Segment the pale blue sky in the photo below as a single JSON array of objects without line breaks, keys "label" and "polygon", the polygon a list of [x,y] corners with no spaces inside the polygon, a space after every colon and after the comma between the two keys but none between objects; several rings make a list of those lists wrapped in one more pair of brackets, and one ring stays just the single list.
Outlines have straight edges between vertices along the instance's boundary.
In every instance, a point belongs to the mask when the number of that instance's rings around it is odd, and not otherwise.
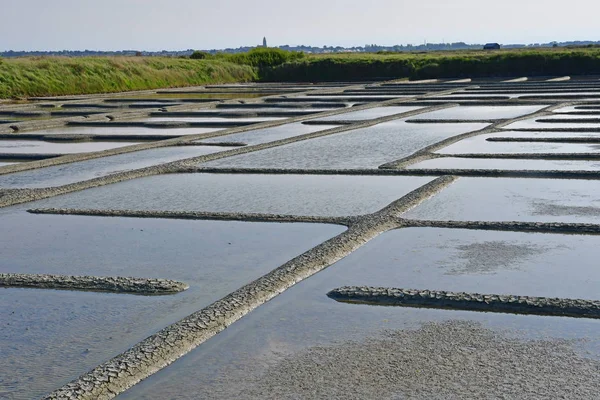
[{"label": "pale blue sky", "polygon": [[294,0],[24,0],[0,0],[0,50],[80,50],[87,49],[110,50],[130,49],[145,50],[209,49],[259,44],[266,35],[270,45],[337,45],[348,46],[374,43],[385,45],[431,42],[456,42],[480,43],[492,41],[503,43],[525,43],[578,40],[600,40],[598,21],[599,0],[478,0],[367,0]]}]

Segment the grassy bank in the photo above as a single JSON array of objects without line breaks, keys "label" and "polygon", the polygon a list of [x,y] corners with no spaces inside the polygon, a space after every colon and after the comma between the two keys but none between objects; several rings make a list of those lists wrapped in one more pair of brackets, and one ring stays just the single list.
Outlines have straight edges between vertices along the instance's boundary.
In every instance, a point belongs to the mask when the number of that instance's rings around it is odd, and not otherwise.
[{"label": "grassy bank", "polygon": [[213,55],[198,52],[190,58],[130,57],[65,58],[59,57],[0,59],[0,98],[19,98],[24,97],[103,93],[258,80],[279,82],[306,81],[316,82],[331,81],[350,81],[409,78],[413,79],[479,77],[552,76],[600,74],[600,48],[565,48],[525,50],[431,52],[425,53],[350,54],[312,55],[275,49],[258,48],[246,53]]},{"label": "grassy bank", "polygon": [[416,79],[473,77],[538,76],[550,76],[600,74],[600,49],[571,49],[559,48],[555,49],[483,51],[469,51],[414,53],[313,55],[299,60],[278,65],[261,71],[261,79],[268,81],[327,81],[411,78]]},{"label": "grassy bank", "polygon": [[252,81],[257,78],[256,69],[250,66],[238,64],[223,60],[198,60],[152,57],[97,57],[83,58],[49,57],[27,57],[29,58],[0,59],[0,98],[19,98],[23,97],[105,93],[209,84]]}]

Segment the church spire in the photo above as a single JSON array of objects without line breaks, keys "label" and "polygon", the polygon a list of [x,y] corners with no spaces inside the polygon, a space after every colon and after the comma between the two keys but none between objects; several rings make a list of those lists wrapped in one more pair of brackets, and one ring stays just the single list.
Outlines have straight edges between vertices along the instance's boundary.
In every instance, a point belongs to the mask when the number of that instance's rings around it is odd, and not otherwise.
[{"label": "church spire", "polygon": [[267,45],[267,41],[266,37],[263,37],[263,46],[264,48],[268,47]]}]

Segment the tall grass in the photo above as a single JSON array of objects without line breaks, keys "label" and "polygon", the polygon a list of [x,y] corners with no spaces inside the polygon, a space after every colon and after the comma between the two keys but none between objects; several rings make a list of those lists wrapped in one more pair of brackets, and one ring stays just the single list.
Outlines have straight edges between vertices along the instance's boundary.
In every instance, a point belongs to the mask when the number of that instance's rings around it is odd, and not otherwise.
[{"label": "tall grass", "polygon": [[305,54],[301,52],[292,52],[274,48],[256,48],[247,52],[231,54],[220,53],[215,56],[216,58],[242,65],[246,65],[254,67],[260,70],[276,67],[285,63],[294,62],[305,58]]},{"label": "tall grass", "polygon": [[221,83],[243,82],[257,79],[256,70],[249,66],[236,64],[222,60],[197,60],[151,57],[100,57],[78,58],[56,57],[26,57],[28,58],[0,59],[0,98],[20,98],[25,97],[104,93]]},{"label": "tall grass", "polygon": [[567,48],[526,50],[431,52],[426,53],[356,54],[311,55],[268,48],[257,48],[246,53],[213,55],[199,52],[192,59],[149,57],[91,57],[87,58],[35,57],[0,60],[0,98],[13,98],[39,96],[103,93],[220,83],[244,82],[253,80],[274,81],[347,81],[407,78],[416,79],[439,78],[569,75],[600,74],[600,48]]}]

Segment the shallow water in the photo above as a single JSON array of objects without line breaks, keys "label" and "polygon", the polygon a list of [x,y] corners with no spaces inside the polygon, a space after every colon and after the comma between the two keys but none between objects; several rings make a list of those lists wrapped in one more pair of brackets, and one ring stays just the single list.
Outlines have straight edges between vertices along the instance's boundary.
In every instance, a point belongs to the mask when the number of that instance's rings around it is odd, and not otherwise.
[{"label": "shallow water", "polygon": [[380,98],[384,98],[391,97],[396,98],[396,97],[400,98],[405,97],[415,97],[415,95],[402,95],[401,93],[397,94],[390,95],[386,94],[382,95],[366,91],[365,90],[364,94],[348,94],[344,92],[334,93],[322,95],[312,94],[306,95],[301,98],[314,98],[318,99],[329,98],[346,98],[367,97],[371,97],[375,99]]},{"label": "shallow water", "polygon": [[0,153],[11,154],[68,154],[92,152],[139,144],[134,142],[88,142],[66,143],[58,143],[34,140],[0,140]]},{"label": "shallow water", "polygon": [[[510,134],[500,133],[480,135],[462,140],[444,148],[436,151],[436,153],[443,154],[502,154],[506,153],[510,154],[529,153],[595,153],[600,151],[600,145],[592,143],[580,143],[526,142],[497,142],[487,141],[486,138],[499,137],[536,137],[533,135],[528,135],[532,132],[520,132],[522,133]],[[560,137],[563,132],[556,132],[546,136],[550,137]],[[572,133],[566,136],[580,136]]]},{"label": "shallow water", "polygon": [[472,98],[476,101],[479,97],[483,98],[494,97],[503,97],[507,98],[516,97],[518,96],[510,93],[501,92],[495,93],[479,93],[475,91],[464,91],[462,92],[457,92],[450,94],[443,95],[430,98],[431,99],[451,100],[456,97],[465,98]]},{"label": "shallow water", "polygon": [[[463,352],[462,347],[450,344],[456,340],[445,335],[454,333],[440,329],[438,334],[415,338],[414,345],[401,349],[386,348],[398,356],[397,361],[407,357],[412,360],[435,358],[440,363],[471,363],[473,357],[483,362],[477,369],[483,374],[486,354],[498,345],[500,353],[507,352],[527,340],[583,339],[588,342],[570,344],[575,352],[587,352],[588,357],[600,357],[599,320],[531,316],[344,304],[328,299],[325,293],[344,285],[377,285],[421,288],[448,287],[515,291],[578,294],[577,282],[585,282],[588,270],[597,279],[593,259],[596,238],[552,236],[529,234],[452,231],[437,229],[406,229],[386,233],[326,270],[302,282],[253,312],[181,359],[122,394],[119,399],[151,398],[210,399],[257,398],[252,393],[273,387],[260,395],[277,399],[276,393],[293,387],[304,393],[328,393],[329,397],[337,395],[327,391],[331,384],[338,389],[337,396],[355,398],[356,392],[348,393],[327,375],[332,368],[347,370],[361,380],[361,369],[381,368],[387,375],[404,368],[381,356],[369,361],[360,349],[368,343],[400,329],[408,336],[426,322],[468,321],[510,338],[502,340],[494,335],[474,344],[479,350],[471,349],[475,354],[455,360],[444,359],[441,354]],[[470,270],[460,274],[452,273],[454,268],[463,269],[471,262],[480,265],[472,250],[485,247],[486,241],[493,241],[501,250],[494,257],[510,256],[508,263],[497,262],[492,271]],[[579,251],[585,251],[589,261],[583,266],[565,269],[564,262]],[[513,370],[513,379],[526,376],[532,365]],[[384,378],[378,385],[368,379],[363,386],[376,385],[381,391],[391,382]],[[352,346],[347,354],[339,350],[331,360],[327,355],[340,346]],[[451,379],[454,366],[441,372],[437,379]],[[546,268],[560,274],[545,285]],[[277,382],[274,377],[282,367],[291,374]],[[573,368],[579,368],[574,354],[559,360],[573,360]],[[461,392],[448,381],[443,390]],[[593,291],[593,280],[583,286]],[[289,395],[284,398],[303,398],[301,394]],[[307,388],[301,389],[294,384],[298,381]],[[395,390],[410,390],[410,384]],[[514,247],[524,249],[515,256]],[[565,277],[565,285],[559,282],[560,277]]]},{"label": "shallow water", "polygon": [[[141,108],[148,109],[156,109],[165,107],[169,107],[183,105],[184,103],[177,102],[168,100],[162,102],[158,101],[145,101],[115,102],[111,104],[117,104],[125,107],[141,109]],[[152,111],[157,111],[155,110],[149,110]]]},{"label": "shallow water", "polygon": [[344,227],[312,224],[281,224],[112,218],[35,215],[25,214],[20,207],[0,213],[1,228],[12,235],[0,235],[1,272],[41,273],[110,276],[160,277],[184,281],[191,286],[187,291],[173,296],[137,296],[100,293],[20,289],[0,289],[0,322],[0,346],[2,354],[1,381],[2,394],[12,399],[27,399],[36,398],[59,387],[166,326],[204,307],[325,240],[344,231]]},{"label": "shallow water", "polygon": [[190,135],[214,132],[224,129],[222,128],[161,128],[139,127],[113,127],[83,126],[81,127],[67,127],[47,129],[32,131],[29,133],[42,134],[50,134],[55,135],[59,134],[78,135],[140,135]]},{"label": "shallow water", "polygon": [[0,175],[0,188],[35,188],[65,185],[108,175],[114,173],[147,167],[224,151],[230,151],[232,147],[206,146],[180,146],[176,147],[168,147],[141,151],[89,160],[9,174]]},{"label": "shallow water", "polygon": [[249,98],[255,98],[279,94],[281,93],[270,93],[272,92],[264,93],[235,93],[237,92],[229,93],[189,93],[182,92],[147,94],[136,96],[127,96],[126,99],[142,100],[146,99],[159,100],[164,99],[170,101],[176,101],[179,99],[226,99]]},{"label": "shallow water", "polygon": [[[572,119],[580,121],[581,124],[586,124],[588,119],[593,119],[597,120],[600,118],[599,116],[581,115],[571,115],[560,114],[556,115],[551,115],[537,118],[538,123],[551,124],[551,123],[540,121],[541,120],[558,120],[567,119],[571,120]],[[585,111],[584,109],[579,111]]]},{"label": "shallow water", "polygon": [[[365,95],[349,95],[341,93],[338,95],[330,95],[318,96],[310,95],[298,97],[309,102],[329,101],[333,100],[342,102],[347,101],[351,102],[359,99],[361,103],[366,102],[378,102],[397,99],[415,97],[414,95],[381,95],[373,94],[365,92]],[[279,99],[284,103],[285,99]]]},{"label": "shallow water", "polygon": [[461,178],[435,196],[403,215],[406,218],[434,220],[482,221],[520,221],[533,222],[600,223],[600,182],[586,180],[499,178]]},{"label": "shallow water", "polygon": [[567,139],[575,137],[579,137],[600,138],[600,132],[579,132],[561,131],[557,132],[540,130],[541,131],[503,131],[490,135],[490,137],[508,137],[531,138],[563,138]]},{"label": "shallow water", "polygon": [[[569,106],[557,109],[556,109],[552,112],[557,113],[572,112],[583,111],[587,111],[594,112],[594,111],[600,114],[600,110],[584,110],[577,108],[581,106]],[[556,116],[551,115],[550,117],[554,117]]]},{"label": "shallow water", "polygon": [[497,159],[476,159],[462,158],[444,157],[424,161],[408,166],[407,169],[487,169],[510,170],[527,170],[546,171],[550,170],[579,171],[600,171],[600,162],[590,161],[568,160],[537,160],[533,159],[525,160]]},{"label": "shallow water", "polygon": [[180,117],[170,116],[168,117],[152,117],[138,120],[136,121],[143,122],[211,122],[252,122],[257,123],[269,121],[281,120],[287,117],[260,117],[238,118],[228,118],[220,116],[210,117]]},{"label": "shallow water", "polygon": [[169,210],[247,213],[263,213],[295,215],[342,216],[364,214],[374,212],[434,179],[430,177],[364,177],[333,175],[322,176],[308,175],[254,175],[232,174],[176,174],[147,177],[77,192],[29,204],[30,208],[44,208],[48,207],[69,208],[137,210]]},{"label": "shallow water", "polygon": [[[297,112],[315,112],[313,113],[334,111],[336,110],[343,109],[343,107],[335,108],[301,107],[295,108],[281,107],[258,107],[254,108],[250,107],[238,107],[240,108],[222,107],[224,108],[209,109],[205,109],[191,110],[191,112],[197,111],[198,112],[209,112],[217,114],[238,113],[248,113],[271,112],[288,112],[292,113]],[[273,103],[274,106],[278,103]],[[287,102],[286,105],[290,105]]]},{"label": "shallow water", "polygon": [[542,93],[530,92],[525,89],[520,92],[509,91],[505,92],[501,90],[493,93],[486,93],[486,89],[484,87],[483,93],[479,93],[475,90],[462,93],[456,93],[444,96],[440,96],[440,98],[444,98],[451,99],[458,96],[463,97],[493,97],[504,96],[510,98],[517,98],[534,99],[538,98],[542,100],[547,99],[561,99],[577,101],[582,101],[588,99],[593,100],[597,99],[600,94],[598,91],[584,92],[550,92]]},{"label": "shallow water", "polygon": [[305,125],[301,123],[294,123],[265,129],[260,129],[203,140],[198,141],[204,143],[233,143],[238,142],[253,145],[271,142],[311,133],[335,128],[338,125]]},{"label": "shallow water", "polygon": [[558,99],[570,99],[578,101],[589,99],[596,99],[600,98],[600,93],[597,91],[592,91],[588,92],[565,92],[555,93],[551,92],[547,93],[523,93],[518,95],[519,98],[528,97],[538,97]]},{"label": "shallow water", "polygon": [[560,114],[556,115],[548,115],[550,116],[536,118],[536,123],[546,125],[552,125],[558,122],[549,122],[544,120],[559,121],[565,119],[578,121],[576,122],[567,122],[576,126],[580,126],[585,127],[591,124],[597,125],[600,118],[600,116],[596,115],[576,115]]},{"label": "shallow water", "polygon": [[[505,294],[568,298],[599,299],[600,271],[596,266],[596,250],[600,243],[599,236],[556,235],[529,233],[462,230],[458,229],[410,228],[388,231],[335,265],[343,274],[343,285],[408,288],[491,294]],[[570,262],[576,258],[577,264]]]},{"label": "shallow water", "polygon": [[395,114],[404,113],[416,110],[423,108],[424,107],[412,106],[392,106],[388,107],[378,107],[364,110],[360,111],[350,112],[333,116],[317,119],[322,121],[339,120],[363,120],[374,119],[383,117]]},{"label": "shallow water", "polygon": [[487,124],[414,124],[406,123],[403,119],[379,124],[368,128],[358,129],[328,136],[294,143],[279,147],[214,161],[201,165],[212,167],[267,168],[300,169],[376,169],[382,164],[408,156],[425,147],[453,136],[485,128]]},{"label": "shallow water", "polygon": [[536,112],[547,106],[459,106],[431,112],[419,115],[411,118],[415,120],[428,119],[466,120],[477,120],[500,119],[511,119]]},{"label": "shallow water", "polygon": [[559,122],[554,122],[550,123],[546,122],[540,122],[539,119],[558,119],[571,118],[580,119],[583,121],[587,118],[594,118],[594,117],[574,115],[552,115],[545,117],[539,117],[516,122],[508,125],[502,128],[507,130],[516,129],[533,129],[540,130],[558,128],[564,129],[583,128],[600,128],[600,123],[577,123],[569,122],[565,123]]}]

